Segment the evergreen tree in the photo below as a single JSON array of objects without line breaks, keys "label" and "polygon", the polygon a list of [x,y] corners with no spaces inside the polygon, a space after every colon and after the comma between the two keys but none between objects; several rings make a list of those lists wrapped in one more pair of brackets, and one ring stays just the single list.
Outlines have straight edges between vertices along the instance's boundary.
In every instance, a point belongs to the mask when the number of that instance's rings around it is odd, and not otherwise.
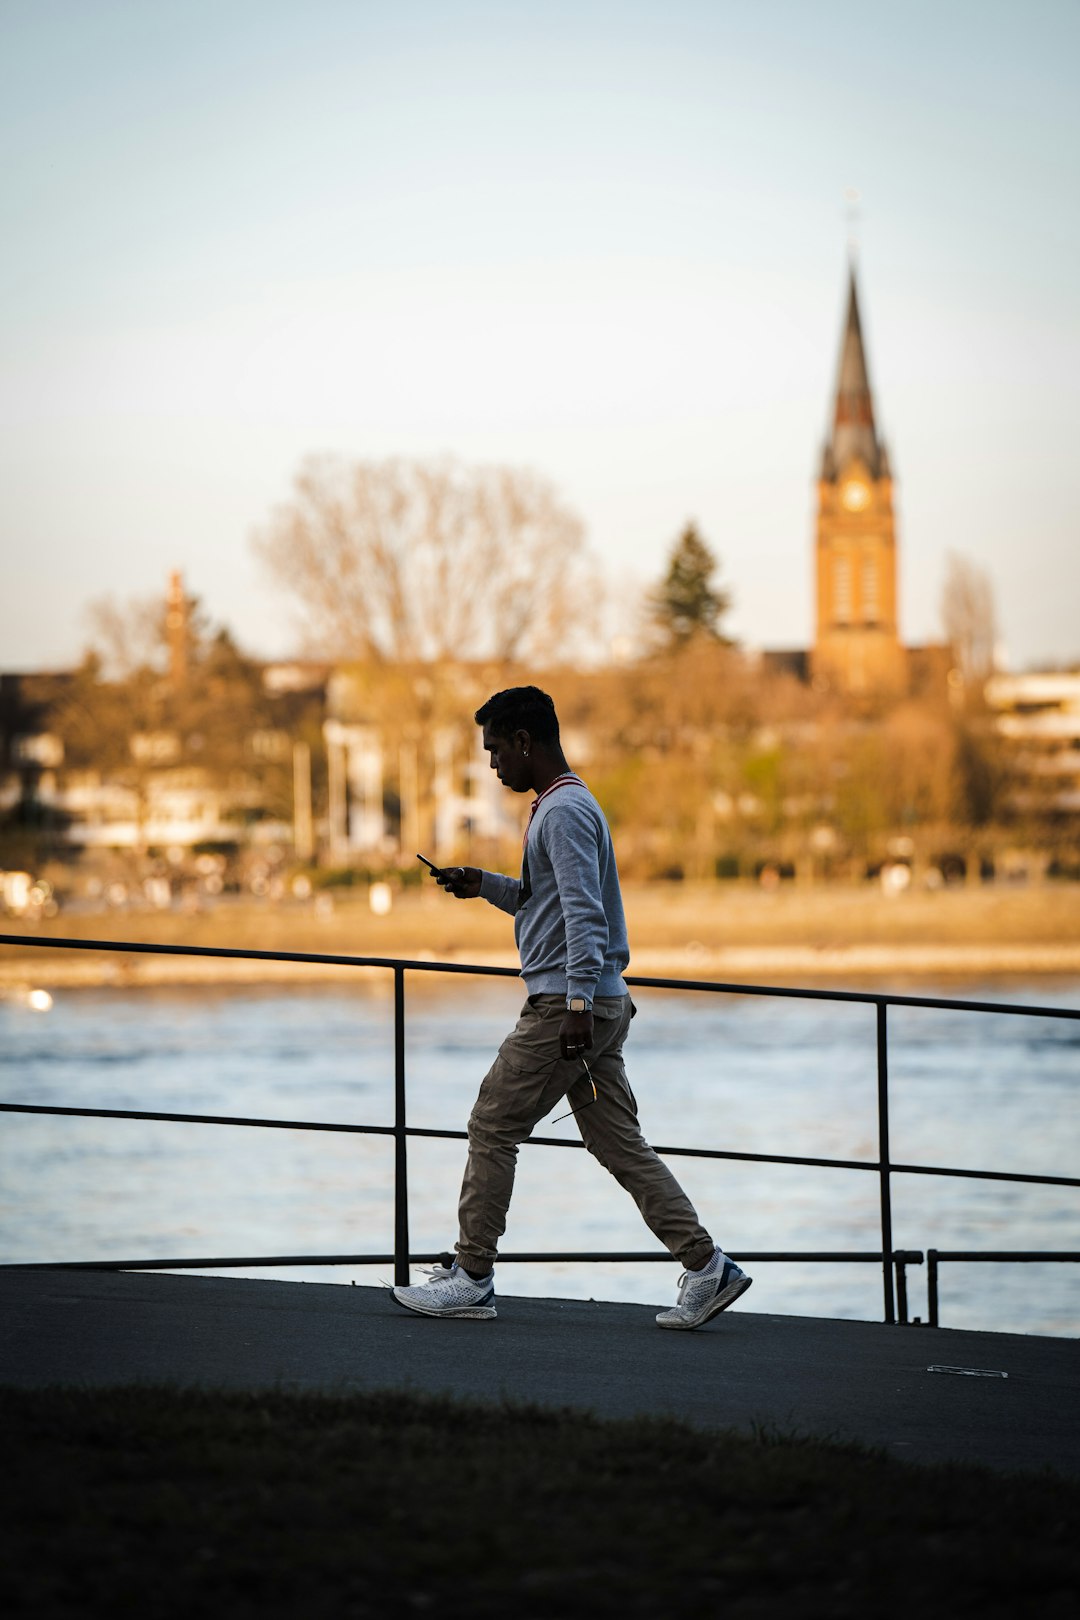
[{"label": "evergreen tree", "polygon": [[695,523],[689,521],[673,547],[666,575],[650,596],[651,618],[669,649],[682,647],[698,634],[727,645],[728,639],[721,632],[720,621],[731,605],[731,594],[725,587],[713,585],[712,581],[719,565],[717,559],[699,533]]}]

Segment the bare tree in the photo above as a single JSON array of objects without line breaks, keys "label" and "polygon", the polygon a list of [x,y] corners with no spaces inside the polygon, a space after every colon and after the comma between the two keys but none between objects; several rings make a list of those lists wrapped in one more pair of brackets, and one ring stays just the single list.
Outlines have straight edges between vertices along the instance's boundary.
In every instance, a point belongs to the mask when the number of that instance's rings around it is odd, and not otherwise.
[{"label": "bare tree", "polygon": [[942,615],[945,634],[959,668],[970,689],[976,688],[992,673],[997,630],[993,588],[988,574],[962,555],[950,553],[942,600]]},{"label": "bare tree", "polygon": [[164,607],[160,597],[131,598],[123,603],[113,596],[92,601],[85,610],[85,617],[90,629],[90,646],[86,652],[95,660],[101,676],[111,680],[126,680],[141,671],[163,672],[167,661],[168,645],[164,630]]},{"label": "bare tree", "polygon": [[293,495],[253,537],[254,548],[275,581],[292,592],[304,610],[311,633],[328,654],[396,663],[486,657],[524,661],[568,654],[591,603],[580,522],[543,477],[528,471],[503,467],[470,467],[450,459],[426,462],[397,459],[348,463],[337,457],[308,458],[296,477]]}]

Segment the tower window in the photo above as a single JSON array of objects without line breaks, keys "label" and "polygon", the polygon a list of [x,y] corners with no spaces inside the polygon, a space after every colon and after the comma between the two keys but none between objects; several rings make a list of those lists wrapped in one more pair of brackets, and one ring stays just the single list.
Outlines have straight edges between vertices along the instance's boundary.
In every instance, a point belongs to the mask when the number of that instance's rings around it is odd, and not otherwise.
[{"label": "tower window", "polygon": [[880,618],[881,609],[878,586],[879,579],[876,559],[865,558],[862,565],[862,618],[869,623],[876,623]]},{"label": "tower window", "polygon": [[852,576],[850,559],[845,556],[837,556],[834,562],[833,584],[834,606],[834,619],[840,623],[850,623],[852,615]]}]

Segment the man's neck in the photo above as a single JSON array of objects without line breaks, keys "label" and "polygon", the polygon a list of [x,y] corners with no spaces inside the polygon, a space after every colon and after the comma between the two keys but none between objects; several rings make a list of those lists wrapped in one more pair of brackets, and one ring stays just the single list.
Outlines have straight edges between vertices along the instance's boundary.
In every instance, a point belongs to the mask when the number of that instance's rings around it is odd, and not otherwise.
[{"label": "man's neck", "polygon": [[541,794],[547,790],[555,780],[571,771],[563,753],[559,750],[554,753],[543,753],[536,758],[533,776],[533,787],[536,794]]}]

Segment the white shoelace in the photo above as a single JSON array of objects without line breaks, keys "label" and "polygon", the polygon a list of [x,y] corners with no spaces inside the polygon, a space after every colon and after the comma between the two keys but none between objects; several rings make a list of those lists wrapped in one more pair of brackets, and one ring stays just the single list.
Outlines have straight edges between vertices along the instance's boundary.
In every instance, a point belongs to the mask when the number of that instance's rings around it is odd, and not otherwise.
[{"label": "white shoelace", "polygon": [[485,1284],[474,1279],[460,1266],[456,1269],[444,1267],[441,1263],[437,1263],[427,1271],[428,1282],[424,1286],[431,1286],[446,1282],[449,1282],[473,1289],[482,1294],[484,1290]]},{"label": "white shoelace", "polygon": [[709,1269],[703,1272],[696,1272],[688,1270],[682,1273],[679,1280],[677,1304],[682,1305],[686,1292],[696,1283],[704,1282],[715,1275],[719,1268],[714,1264],[710,1262]]},{"label": "white shoelace", "polygon": [[[440,1263],[436,1263],[426,1273],[427,1283],[412,1286],[430,1286],[434,1284],[456,1279],[452,1269],[444,1266]],[[382,1286],[388,1290],[392,1290],[395,1285],[383,1279]],[[472,1281],[464,1274],[459,1272],[455,1275],[459,1277],[465,1276],[465,1280]]]},{"label": "white shoelace", "polygon": [[[455,1274],[452,1268],[448,1268],[440,1263],[435,1263],[427,1272],[428,1282],[425,1286],[448,1280],[456,1276],[460,1279],[465,1274],[459,1273]],[[464,1278],[470,1281],[472,1279]]]}]

